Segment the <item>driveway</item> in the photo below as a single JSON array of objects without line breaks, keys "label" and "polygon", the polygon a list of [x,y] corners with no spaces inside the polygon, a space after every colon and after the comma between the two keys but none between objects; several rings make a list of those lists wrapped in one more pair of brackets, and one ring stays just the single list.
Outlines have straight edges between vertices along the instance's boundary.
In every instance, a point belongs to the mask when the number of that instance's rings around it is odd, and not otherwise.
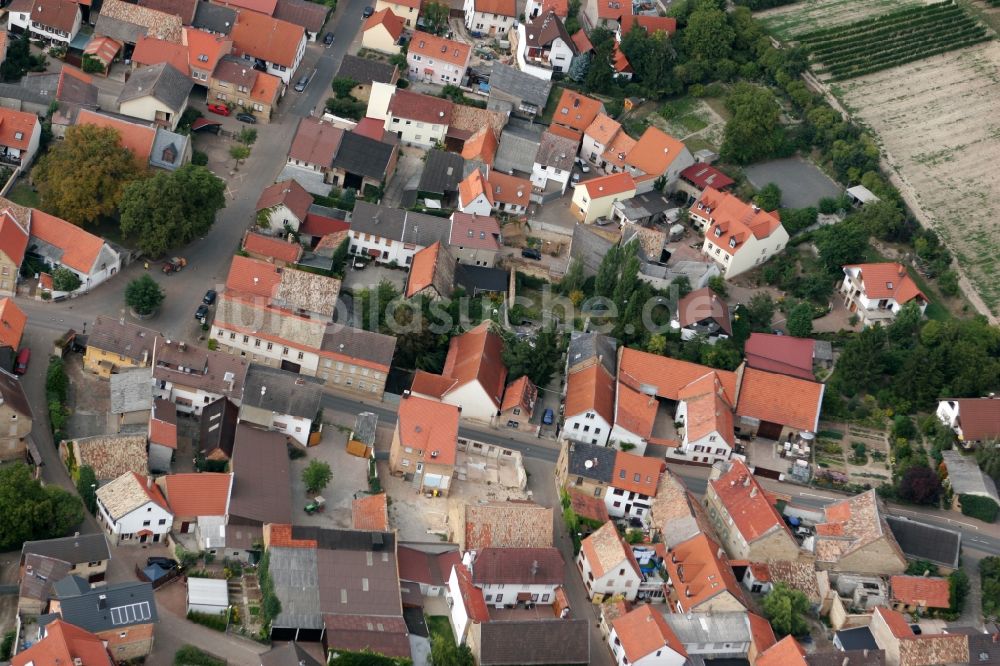
[{"label": "driveway", "polygon": [[383,281],[387,281],[393,284],[401,293],[404,289],[408,273],[406,269],[398,268],[394,269],[387,266],[378,264],[373,262],[366,265],[364,269],[349,268],[342,283],[342,290],[356,294],[363,289],[376,287]]},{"label": "driveway", "polygon": [[385,190],[382,203],[391,207],[400,207],[403,197],[403,193],[407,190],[416,190],[419,184],[421,174],[423,170],[426,151],[414,146],[402,146],[396,169]]}]

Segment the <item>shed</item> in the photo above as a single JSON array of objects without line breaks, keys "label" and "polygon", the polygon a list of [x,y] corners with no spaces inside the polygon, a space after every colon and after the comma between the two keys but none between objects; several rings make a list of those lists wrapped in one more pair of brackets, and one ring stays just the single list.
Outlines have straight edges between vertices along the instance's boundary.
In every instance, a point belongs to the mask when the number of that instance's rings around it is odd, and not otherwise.
[{"label": "shed", "polygon": [[854,205],[864,205],[868,203],[877,202],[881,200],[878,197],[868,189],[860,184],[849,188],[845,191]]},{"label": "shed", "polygon": [[229,606],[228,591],[228,582],[224,579],[197,578],[188,577],[187,612],[195,612],[209,614],[220,615],[226,612]]}]

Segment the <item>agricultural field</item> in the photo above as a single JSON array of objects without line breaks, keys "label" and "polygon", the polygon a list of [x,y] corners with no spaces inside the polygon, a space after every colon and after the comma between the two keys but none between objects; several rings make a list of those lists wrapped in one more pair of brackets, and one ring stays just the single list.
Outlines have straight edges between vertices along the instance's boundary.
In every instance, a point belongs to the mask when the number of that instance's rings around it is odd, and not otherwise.
[{"label": "agricultural field", "polygon": [[853,23],[849,26],[838,26],[802,33],[794,38],[810,52],[813,70],[822,80],[839,81],[886,69],[975,44],[991,38],[986,28],[952,1],[909,7]]},{"label": "agricultural field", "polygon": [[799,35],[813,31],[853,23],[867,18],[884,14],[903,8],[926,4],[917,0],[804,0],[787,6],[755,13],[755,17],[762,21],[769,32],[782,41],[787,41]]},{"label": "agricultural field", "polygon": [[891,170],[900,177],[903,194],[920,209],[915,211],[941,235],[989,309],[1000,313],[1000,180],[996,176],[996,165],[1000,163],[1000,123],[995,112],[1000,106],[1000,42],[991,41],[832,85],[832,90],[854,117],[876,133]]}]

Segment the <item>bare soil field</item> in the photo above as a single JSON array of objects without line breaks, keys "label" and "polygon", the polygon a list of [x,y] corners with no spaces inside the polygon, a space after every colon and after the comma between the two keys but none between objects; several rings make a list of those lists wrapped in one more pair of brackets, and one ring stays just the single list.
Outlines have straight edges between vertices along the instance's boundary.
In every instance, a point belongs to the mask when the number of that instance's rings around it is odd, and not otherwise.
[{"label": "bare soil field", "polygon": [[788,40],[797,35],[821,28],[826,28],[854,22],[872,16],[882,14],[913,4],[931,4],[920,0],[805,0],[789,5],[757,13],[755,17],[762,21],[770,32],[782,40]]},{"label": "bare soil field", "polygon": [[924,218],[941,234],[983,300],[994,313],[1000,311],[1000,171],[1000,123],[995,112],[1000,106],[1000,43],[993,41],[858,78],[832,87],[833,92],[854,117],[876,133],[889,166],[901,180],[908,199],[917,201]]}]

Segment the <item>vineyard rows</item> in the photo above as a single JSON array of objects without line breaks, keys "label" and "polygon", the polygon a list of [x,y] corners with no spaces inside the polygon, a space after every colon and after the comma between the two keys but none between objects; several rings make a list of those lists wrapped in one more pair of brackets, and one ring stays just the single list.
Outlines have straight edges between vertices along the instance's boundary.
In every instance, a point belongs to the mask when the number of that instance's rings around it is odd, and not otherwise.
[{"label": "vineyard rows", "polygon": [[986,29],[950,0],[942,3],[912,7],[858,22],[852,25],[814,31],[803,35],[799,38],[817,64],[816,71],[832,81],[848,79],[971,45],[989,39]]}]

